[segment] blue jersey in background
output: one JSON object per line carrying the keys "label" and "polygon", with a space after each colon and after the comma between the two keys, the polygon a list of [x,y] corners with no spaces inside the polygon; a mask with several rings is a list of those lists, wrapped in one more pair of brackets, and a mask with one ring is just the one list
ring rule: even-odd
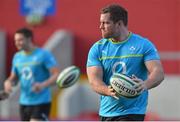
{"label": "blue jersey in background", "polygon": [[47,51],[40,48],[36,48],[34,51],[29,54],[27,54],[23,51],[20,51],[16,53],[13,59],[12,70],[12,72],[14,72],[18,78],[18,79],[20,82],[20,104],[25,105],[36,105],[44,103],[48,103],[51,102],[51,93],[49,87],[45,88],[41,91],[37,93],[32,91],[32,86],[34,82],[43,82],[47,80],[50,76],[50,74],[49,69],[56,66],[57,64],[55,59],[51,53]]}

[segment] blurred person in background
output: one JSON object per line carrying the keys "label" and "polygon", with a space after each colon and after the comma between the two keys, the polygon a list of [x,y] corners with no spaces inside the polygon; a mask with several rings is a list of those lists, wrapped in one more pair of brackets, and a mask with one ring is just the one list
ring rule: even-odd
{"label": "blurred person in background", "polygon": [[[95,43],[91,48],[88,55],[87,64],[87,73],[89,82],[91,86],[94,91],[101,95],[100,102],[100,108],[99,112],[100,120],[103,121],[143,121],[145,116],[147,107],[148,99],[148,90],[158,86],[162,82],[164,78],[163,68],[161,64],[159,55],[155,47],[152,42],[145,38],[128,30],[128,13],[126,9],[121,6],[117,4],[113,4],[106,7],[101,10],[100,21],[100,28],[103,38]],[[117,93],[110,86],[110,78],[114,72],[126,74],[132,76],[133,80],[139,83],[136,88],[137,92],[142,92],[138,97],[130,99],[129,98],[121,97],[119,99],[115,99]]]}
{"label": "blurred person in background", "polygon": [[17,80],[20,81],[20,96],[19,100],[20,106],[20,112],[21,120],[24,121],[42,121],[47,119],[49,115],[50,111],[51,103],[51,94],[50,87],[55,81],[58,75],[59,71],[57,67],[57,63],[54,57],[50,52],[36,46],[33,42],[33,33],[30,29],[26,28],[21,28],[15,32],[14,38],[16,47],[19,51],[14,55],[12,63],[12,68],[10,76],[9,76],[6,81],[5,79],[4,86],[5,93],[10,94],[12,91],[12,85],[13,81]]}

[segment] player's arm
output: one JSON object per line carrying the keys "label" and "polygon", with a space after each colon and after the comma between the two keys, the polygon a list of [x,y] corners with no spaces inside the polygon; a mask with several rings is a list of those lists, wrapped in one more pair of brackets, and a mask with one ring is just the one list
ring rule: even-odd
{"label": "player's arm", "polygon": [[150,89],[155,87],[159,85],[164,79],[164,73],[162,65],[160,61],[158,60],[150,60],[152,61],[147,61],[145,64],[149,72],[148,78],[147,79],[145,83],[146,83],[147,90],[148,89]]}
{"label": "player's arm", "polygon": [[102,95],[109,96],[113,96],[114,98],[115,94],[115,93],[112,88],[108,87],[103,81],[103,72],[101,67],[95,66],[90,66],[92,67],[87,67],[87,73],[89,82],[93,90],[98,93]]}
{"label": "player's arm", "polygon": [[33,89],[32,87],[33,91],[38,92],[42,90],[42,89],[50,86],[55,83],[55,82],[57,78],[59,73],[59,69],[56,67],[51,67],[53,68],[49,68],[49,70],[51,74],[51,75],[48,79],[41,83],[36,82],[36,83],[33,84]]}
{"label": "player's arm", "polygon": [[43,83],[44,87],[47,87],[55,83],[55,82],[57,78],[59,73],[59,69],[57,67],[53,67],[49,69],[49,70],[51,74],[51,76],[44,82]]}
{"label": "player's arm", "polygon": [[15,73],[13,72],[11,72],[10,76],[5,80],[4,85],[4,90],[6,93],[10,93],[12,90],[12,82],[18,79]]}
{"label": "player's arm", "polygon": [[140,82],[138,86],[137,85],[137,90],[140,91],[146,89],[148,90],[153,88],[159,85],[164,79],[164,74],[162,66],[160,61],[158,60],[152,60],[150,61],[146,61],[145,63],[147,70],[148,68],[149,75],[148,73],[148,77],[143,83],[141,79],[136,78],[133,80]]}

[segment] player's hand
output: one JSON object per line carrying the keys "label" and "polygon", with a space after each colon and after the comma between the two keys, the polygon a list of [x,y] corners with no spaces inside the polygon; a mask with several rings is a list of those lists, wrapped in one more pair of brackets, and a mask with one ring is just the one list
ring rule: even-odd
{"label": "player's hand", "polygon": [[43,83],[34,82],[32,86],[32,91],[36,92],[40,92],[44,87]]}
{"label": "player's hand", "polygon": [[145,91],[143,90],[147,90],[146,82],[145,82],[141,79],[138,78],[134,75],[132,75],[132,80],[133,80],[138,83],[135,87],[136,91],[139,93]]}
{"label": "player's hand", "polygon": [[0,91],[0,100],[4,100],[8,98],[9,96],[9,94],[8,93],[4,91]]}
{"label": "player's hand", "polygon": [[5,81],[4,84],[4,92],[9,93],[13,92],[12,91],[12,85],[10,81]]}
{"label": "player's hand", "polygon": [[115,91],[112,87],[113,86],[108,86],[108,92],[109,96],[111,96],[115,98],[115,99],[119,99],[120,98],[116,96],[117,93]]}

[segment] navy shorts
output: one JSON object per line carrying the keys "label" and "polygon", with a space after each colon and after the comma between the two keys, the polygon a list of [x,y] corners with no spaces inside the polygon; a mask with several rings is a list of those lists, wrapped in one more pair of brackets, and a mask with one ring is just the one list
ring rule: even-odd
{"label": "navy shorts", "polygon": [[48,118],[50,111],[51,103],[44,103],[46,104],[32,105],[20,105],[20,112],[21,120],[24,121],[31,121],[29,120],[33,118],[34,119],[43,120],[41,121],[46,120],[48,120]]}
{"label": "navy shorts", "polygon": [[100,121],[144,121],[144,119],[145,115],[143,114],[128,114],[130,115],[125,115],[113,117],[106,117],[100,116]]}

